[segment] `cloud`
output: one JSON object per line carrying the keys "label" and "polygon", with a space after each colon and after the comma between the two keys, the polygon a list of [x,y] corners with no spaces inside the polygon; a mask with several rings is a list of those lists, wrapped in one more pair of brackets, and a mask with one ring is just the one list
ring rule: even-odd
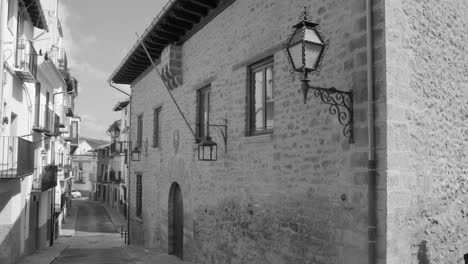
{"label": "cloud", "polygon": [[107,78],[108,74],[88,62],[84,61],[83,62],[77,61],[71,58],[70,61],[69,59],[71,65],[69,68],[78,76],[82,75],[94,77],[96,79],[100,81],[105,81]]}

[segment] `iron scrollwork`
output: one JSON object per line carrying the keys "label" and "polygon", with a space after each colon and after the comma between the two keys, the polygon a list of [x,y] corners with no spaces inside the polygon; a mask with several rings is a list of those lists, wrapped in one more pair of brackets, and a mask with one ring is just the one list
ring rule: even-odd
{"label": "iron scrollwork", "polygon": [[326,88],[318,87],[309,85],[307,80],[304,80],[302,86],[304,97],[304,103],[306,102],[307,96],[307,89],[314,89],[314,95],[322,100],[323,103],[329,105],[329,114],[336,115],[340,124],[343,125],[343,135],[348,138],[350,143],[354,143],[353,132],[353,96],[352,91],[342,91],[338,90],[334,87]]}

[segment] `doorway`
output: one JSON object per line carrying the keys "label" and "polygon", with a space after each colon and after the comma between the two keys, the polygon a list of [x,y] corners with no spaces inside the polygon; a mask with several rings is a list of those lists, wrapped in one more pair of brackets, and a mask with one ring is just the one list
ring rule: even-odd
{"label": "doorway", "polygon": [[174,182],[171,186],[169,194],[168,209],[168,253],[176,256],[183,260],[183,202],[182,195],[180,187],[178,183]]}

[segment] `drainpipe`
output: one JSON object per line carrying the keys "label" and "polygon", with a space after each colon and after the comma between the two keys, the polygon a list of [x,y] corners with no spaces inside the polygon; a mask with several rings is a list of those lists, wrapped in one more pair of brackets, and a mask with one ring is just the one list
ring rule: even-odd
{"label": "drainpipe", "polygon": [[4,92],[3,85],[3,81],[4,83],[3,76],[4,59],[3,52],[3,20],[2,16],[3,12],[3,1],[0,1],[0,49],[0,119],[3,119],[3,90]]}
{"label": "drainpipe", "polygon": [[377,197],[376,174],[375,145],[375,132],[374,99],[374,93],[373,58],[373,35],[372,28],[373,26],[372,11],[373,0],[366,0],[366,26],[367,24],[366,32],[367,60],[367,71],[368,113],[368,144],[369,148],[368,157],[368,171],[369,175],[368,180],[368,215],[369,219],[368,226],[368,264],[375,264],[377,260],[376,252],[377,244],[377,205],[376,201]]}
{"label": "drainpipe", "polygon": [[127,174],[127,184],[128,184],[126,189],[127,205],[127,238],[127,242],[126,240],[127,245],[130,245],[130,188],[131,190],[130,185],[131,177],[130,173],[131,155],[131,123],[132,103],[132,99],[131,94],[125,92],[114,85],[112,80],[108,80],[108,84],[113,88],[120,92],[124,93],[125,95],[129,96],[129,111],[128,116],[130,117],[129,120],[129,127],[127,139],[127,145],[128,143],[127,152],[127,161],[128,165]]}

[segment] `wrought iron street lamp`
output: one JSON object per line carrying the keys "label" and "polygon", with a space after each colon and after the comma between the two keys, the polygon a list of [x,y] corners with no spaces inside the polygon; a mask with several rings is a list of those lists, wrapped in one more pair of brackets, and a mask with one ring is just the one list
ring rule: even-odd
{"label": "wrought iron street lamp", "polygon": [[315,96],[320,98],[322,102],[328,105],[330,114],[337,115],[339,123],[343,126],[343,133],[345,137],[349,138],[350,143],[353,143],[353,95],[351,91],[342,91],[338,90],[334,87],[326,88],[309,85],[308,74],[314,72],[318,71],[321,65],[326,45],[318,29],[319,25],[310,21],[309,11],[305,8],[300,22],[292,27],[292,32],[285,44],[285,48],[289,62],[294,70],[302,74],[302,88],[305,104],[307,100],[307,93],[309,89],[313,89]]}
{"label": "wrought iron street lamp", "polygon": [[217,128],[223,139],[225,148],[225,152],[227,153],[227,119],[225,119],[223,124],[212,124],[206,123],[206,129],[207,135],[199,140],[198,147],[198,160],[203,161],[217,161],[217,143],[212,140],[212,137],[209,136],[209,127],[213,127]]}
{"label": "wrought iron street lamp", "polygon": [[110,136],[114,139],[118,138],[120,134],[120,130],[118,126],[114,125],[112,125],[109,129]]}
{"label": "wrought iron street lamp", "polygon": [[135,147],[131,152],[131,160],[134,161],[140,161],[141,159],[141,151],[139,147]]}
{"label": "wrought iron street lamp", "polygon": [[217,143],[213,141],[211,137],[209,136],[205,136],[198,145],[198,160],[203,161],[216,161],[217,159]]}

